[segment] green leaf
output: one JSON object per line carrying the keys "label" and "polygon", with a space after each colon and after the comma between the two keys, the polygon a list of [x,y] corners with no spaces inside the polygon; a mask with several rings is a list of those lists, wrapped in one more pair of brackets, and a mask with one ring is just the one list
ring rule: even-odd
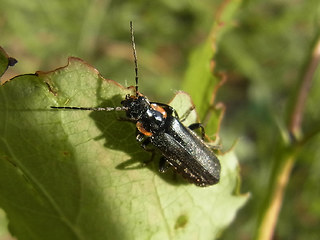
{"label": "green leaf", "polygon": [[[232,151],[220,157],[222,167],[221,182],[213,187],[201,188],[188,183],[172,173],[160,174],[157,170],[157,160],[144,166],[143,161],[150,159],[150,154],[142,150],[135,140],[135,124],[116,120],[125,113],[119,112],[94,112],[50,109],[50,106],[118,106],[126,94],[132,93],[132,89],[125,88],[111,80],[103,79],[95,69],[79,59],[70,58],[68,66],[46,73],[40,72],[35,75],[18,76],[0,87],[0,175],[0,207],[4,209],[9,220],[10,230],[19,240],[30,239],[153,239],[214,239],[234,218],[237,210],[245,203],[247,197],[236,192],[238,181],[238,162]],[[184,93],[178,93],[171,104],[177,109],[180,115],[191,106],[190,97]],[[193,111],[187,121],[195,120],[196,116]]]}
{"label": "green leaf", "polygon": [[17,62],[17,60],[8,56],[6,52],[5,52],[3,48],[0,47],[0,77],[5,73],[9,66],[12,66],[16,64]]}
{"label": "green leaf", "polygon": [[9,64],[8,57],[5,51],[0,47],[0,77],[4,74],[8,67],[8,62]]}
{"label": "green leaf", "polygon": [[7,218],[6,217],[5,213],[1,208],[0,211],[0,239],[7,239],[9,240],[10,234],[7,228],[8,222]]}
{"label": "green leaf", "polygon": [[213,26],[205,42],[193,51],[189,60],[189,65],[184,78],[183,85],[183,89],[191,95],[195,105],[197,108],[200,116],[201,122],[208,126],[207,133],[211,137],[219,131],[220,123],[223,113],[223,108],[215,106],[215,97],[218,89],[223,80],[214,75],[215,62],[214,59],[219,42],[226,31],[233,27],[233,18],[242,1],[234,0],[231,1],[224,1],[220,6],[216,13]]}

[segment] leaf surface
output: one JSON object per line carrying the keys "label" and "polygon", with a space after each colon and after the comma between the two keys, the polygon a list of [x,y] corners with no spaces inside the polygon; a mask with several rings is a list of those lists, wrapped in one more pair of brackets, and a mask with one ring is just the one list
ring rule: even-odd
{"label": "leaf surface", "polygon": [[[144,166],[142,162],[150,159],[150,154],[142,150],[135,140],[135,124],[117,120],[125,114],[121,112],[100,112],[61,110],[54,110],[49,106],[80,106],[84,107],[111,106],[118,106],[126,94],[130,94],[132,90],[123,87],[113,81],[102,78],[97,70],[79,59],[70,58],[68,66],[50,72],[19,76],[4,84],[0,89],[0,187],[0,207],[4,209],[8,217],[11,231],[19,240],[30,239],[192,239],[214,239],[234,218],[237,210],[245,203],[247,196],[236,193],[238,182],[238,163],[235,155],[231,152],[219,157],[222,167],[221,182],[215,186],[204,188],[197,187],[171,173],[160,174],[157,169],[158,160]],[[181,116],[191,105],[190,97],[182,92],[177,94],[170,104],[175,107]],[[194,110],[186,120],[187,124],[197,120]]]}

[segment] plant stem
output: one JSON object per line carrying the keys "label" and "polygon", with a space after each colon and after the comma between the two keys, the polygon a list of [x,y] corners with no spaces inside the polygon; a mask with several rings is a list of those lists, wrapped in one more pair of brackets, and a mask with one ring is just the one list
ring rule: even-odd
{"label": "plant stem", "polygon": [[300,87],[294,102],[294,106],[289,119],[287,128],[290,138],[291,139],[282,146],[280,150],[285,154],[280,157],[274,167],[269,184],[270,186],[266,198],[265,206],[262,211],[262,217],[258,227],[256,239],[261,240],[267,240],[272,239],[278,218],[280,212],[285,190],[289,181],[290,175],[296,159],[296,157],[301,145],[297,144],[300,135],[304,109],[308,94],[310,89],[314,74],[320,62],[320,34],[318,33],[315,39],[315,43],[309,57],[310,60],[306,67],[302,78],[301,79]]}
{"label": "plant stem", "polygon": [[314,74],[319,64],[320,60],[320,40],[319,36],[317,36],[317,40],[315,45],[314,46],[311,57],[311,61],[309,63],[306,71],[302,80],[298,97],[296,102],[295,107],[292,113],[291,120],[288,127],[291,134],[295,135],[299,133],[301,126],[301,125],[305,103],[310,89]]}
{"label": "plant stem", "polygon": [[258,235],[256,239],[261,240],[267,240],[272,239],[273,234],[275,229],[278,217],[281,207],[284,195],[285,189],[289,180],[289,177],[291,173],[292,168],[294,164],[294,156],[286,158],[282,167],[279,171],[276,179],[273,183],[273,189],[270,199],[269,206],[265,210],[264,215],[260,224],[258,231]]}

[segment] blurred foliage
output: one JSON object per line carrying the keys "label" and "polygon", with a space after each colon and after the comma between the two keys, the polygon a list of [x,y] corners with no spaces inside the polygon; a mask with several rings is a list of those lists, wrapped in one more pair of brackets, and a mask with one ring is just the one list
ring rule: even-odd
{"label": "blurred foliage", "polygon": [[[205,0],[199,1],[184,0],[180,1],[159,0],[155,1],[69,0],[46,1],[24,0],[17,1],[1,0],[0,21],[1,44],[10,56],[16,57],[19,61],[12,74],[46,70],[65,64],[67,57],[71,55],[83,58],[97,68],[103,76],[128,85],[132,84],[134,77],[128,27],[130,19],[134,21],[141,83],[141,91],[155,100],[166,102],[180,86],[188,61],[188,56],[200,43],[204,42],[212,25],[218,5],[222,2]],[[279,137],[279,128],[277,124],[284,125],[287,119],[288,107],[298,87],[314,38],[319,28],[319,0],[304,1],[274,0],[269,1],[245,0],[233,21],[235,26],[227,32],[219,42],[215,59],[216,71],[223,71],[228,77],[228,83],[219,90],[217,100],[224,102],[227,108],[221,135],[223,147],[227,149],[239,137],[236,151],[240,159],[243,182],[242,192],[250,191],[252,195],[251,201],[240,212],[236,220],[221,238],[226,239],[251,239],[255,230],[260,209],[266,192],[273,161],[272,157],[277,146],[276,141]],[[315,137],[304,148],[293,170],[286,194],[275,234],[275,239],[316,239],[319,234],[320,215],[319,162],[319,137]],[[319,125],[320,111],[318,106],[320,93],[319,70],[315,76],[304,113],[303,128],[307,133]]]}
{"label": "blurred foliage", "polygon": [[[103,76],[123,83],[127,82],[130,86],[134,78],[134,71],[132,61],[132,52],[130,42],[129,23],[131,19],[134,23],[140,69],[142,92],[148,89],[148,95],[163,96],[168,100],[174,90],[178,88],[178,81],[181,77],[187,61],[188,52],[197,44],[207,37],[207,30],[211,27],[214,9],[210,0],[195,2],[185,0],[175,4],[168,0],[158,1],[119,1],[97,0],[92,1],[84,0],[78,1],[72,0],[67,3],[61,0],[44,2],[23,0],[17,1],[1,0],[0,18],[1,38],[1,44],[11,55],[18,56],[21,63],[16,69],[19,73],[34,72],[40,69],[51,69],[66,62],[68,56],[77,56],[89,62],[99,70]],[[164,87],[155,89],[155,85]]]}
{"label": "blurred foliage", "polygon": [[[238,26],[225,35],[219,46],[217,61],[219,70],[227,72],[229,77],[227,87],[219,91],[219,99],[225,102],[227,106],[223,140],[235,134],[241,137],[236,149],[242,162],[243,184],[243,191],[252,191],[252,201],[243,209],[235,224],[243,234],[243,239],[252,235],[252,228],[256,227],[257,215],[266,194],[272,163],[278,159],[272,159],[278,145],[276,140],[280,136],[278,124],[285,125],[291,98],[297,90],[312,47],[314,38],[319,30],[320,25],[319,16],[319,1],[271,1],[267,2],[257,1],[247,1],[238,13],[237,21]],[[320,195],[319,189],[306,193],[308,189],[319,181],[319,177],[310,176],[311,171],[318,165],[315,161],[319,155],[319,151],[316,146],[318,142],[315,138],[302,152],[292,173],[275,234],[275,239],[315,239],[319,234],[316,227],[320,222],[319,212],[313,210],[319,201]],[[316,74],[309,96],[303,119],[303,127],[306,131],[310,130],[320,123],[320,109],[314,106],[319,98],[319,74]],[[224,237],[235,237],[231,230]]]}

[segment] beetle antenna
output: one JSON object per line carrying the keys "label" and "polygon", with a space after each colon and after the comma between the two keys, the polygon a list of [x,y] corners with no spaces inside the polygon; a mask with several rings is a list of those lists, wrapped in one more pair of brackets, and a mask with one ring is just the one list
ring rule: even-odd
{"label": "beetle antenna", "polygon": [[132,21],[130,21],[130,25],[131,39],[133,52],[135,68],[135,87],[136,97],[138,97],[138,67],[137,56],[135,44],[134,34],[133,25]]}
{"label": "beetle antenna", "polygon": [[126,107],[61,107],[51,106],[51,108],[56,109],[74,110],[80,110],[97,111],[126,111],[129,109]]}

